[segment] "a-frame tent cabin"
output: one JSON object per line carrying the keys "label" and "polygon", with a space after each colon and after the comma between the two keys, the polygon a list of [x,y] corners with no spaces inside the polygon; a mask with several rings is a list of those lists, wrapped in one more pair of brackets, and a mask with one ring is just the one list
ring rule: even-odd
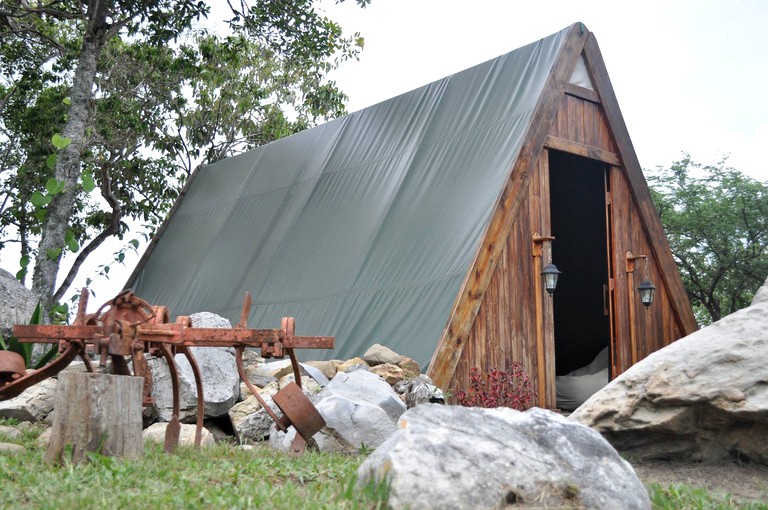
{"label": "a-frame tent cabin", "polygon": [[[278,327],[281,316],[295,316],[298,334],[335,335],[336,347],[332,352],[314,351],[301,357],[316,359],[344,358],[362,354],[374,342],[420,361],[438,386],[455,390],[466,388],[471,367],[504,369],[520,361],[534,381],[540,407],[555,407],[555,376],[588,363],[603,347],[610,346],[612,377],[655,350],[695,330],[697,326],[625,126],[595,38],[579,22],[558,33],[497,58],[366,109],[197,170],[126,285],[149,302],[166,305],[174,315],[210,310],[238,322],[244,291],[254,295],[249,324],[253,327]],[[542,291],[541,267],[551,259],[563,272],[553,297]],[[645,310],[634,288],[647,276],[657,287],[655,301]]]}

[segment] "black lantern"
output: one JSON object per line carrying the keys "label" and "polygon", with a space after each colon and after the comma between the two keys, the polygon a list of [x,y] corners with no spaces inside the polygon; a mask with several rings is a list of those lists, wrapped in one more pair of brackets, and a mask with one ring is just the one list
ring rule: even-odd
{"label": "black lantern", "polygon": [[643,305],[647,308],[651,305],[653,301],[656,288],[650,281],[650,280],[646,278],[640,284],[637,289],[640,294],[641,301]]}
{"label": "black lantern", "polygon": [[561,273],[554,264],[550,263],[545,266],[541,274],[544,278],[545,286],[546,291],[551,295],[552,295],[556,288],[559,275]]}

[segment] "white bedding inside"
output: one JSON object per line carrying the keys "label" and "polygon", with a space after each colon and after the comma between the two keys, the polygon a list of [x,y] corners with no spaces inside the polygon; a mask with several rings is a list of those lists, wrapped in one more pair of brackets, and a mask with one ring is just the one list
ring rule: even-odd
{"label": "white bedding inside", "polygon": [[587,400],[590,396],[606,385],[609,380],[609,348],[605,347],[588,365],[570,372],[566,375],[556,377],[556,395],[557,407],[562,410],[570,411],[574,410]]}

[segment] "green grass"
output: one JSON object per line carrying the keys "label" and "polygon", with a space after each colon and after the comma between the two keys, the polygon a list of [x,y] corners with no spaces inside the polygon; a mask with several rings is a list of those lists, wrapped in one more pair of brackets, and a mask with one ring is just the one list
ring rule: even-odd
{"label": "green grass", "polygon": [[705,490],[691,487],[685,484],[672,484],[665,488],[655,483],[650,485],[649,492],[654,510],[670,510],[674,509],[697,510],[720,510],[733,509],[756,510],[768,510],[768,504],[758,503],[741,502],[728,495],[716,496]]}
{"label": "green grass", "polygon": [[43,462],[44,448],[35,445],[34,440],[42,429],[32,427],[24,430],[22,441],[27,450],[24,454],[0,454],[0,508],[18,510],[29,508],[40,509],[68,508],[89,509],[123,508],[138,509],[213,509],[218,510],[252,508],[289,509],[367,509],[384,508],[387,494],[385,485],[356,488],[356,469],[362,461],[362,457],[315,453],[310,452],[298,458],[263,447],[245,451],[225,443],[201,449],[181,447],[175,455],[164,455],[160,444],[146,443],[144,458],[129,460],[93,455],[90,461],[76,465],[51,466]]}
{"label": "green grass", "polygon": [[[74,465],[52,466],[43,462],[44,448],[36,445],[35,440],[43,429],[39,426],[20,426],[21,438],[7,441],[22,444],[28,449],[22,454],[0,453],[0,509],[47,509],[70,508],[103,510],[108,508],[153,509],[213,509],[217,510],[255,508],[286,509],[386,509],[387,487],[382,485],[356,488],[356,471],[364,456],[349,456],[310,452],[300,458],[277,452],[266,446],[258,446],[252,450],[243,450],[224,443],[201,449],[181,447],[175,455],[165,455],[160,444],[146,443],[144,458],[131,460],[92,455],[90,462]],[[768,504],[740,502],[729,496],[717,496],[705,490],[678,483],[664,488],[658,484],[650,484],[649,492],[654,509],[718,510],[725,509],[768,510]],[[0,420],[0,425],[14,425],[13,420]],[[9,439],[0,435],[0,442]]]}

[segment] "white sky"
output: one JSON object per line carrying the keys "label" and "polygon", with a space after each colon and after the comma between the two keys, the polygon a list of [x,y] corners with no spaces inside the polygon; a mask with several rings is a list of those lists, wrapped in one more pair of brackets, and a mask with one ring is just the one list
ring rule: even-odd
{"label": "white sky", "polygon": [[575,22],[583,22],[596,36],[641,165],[647,170],[674,162],[687,150],[696,161],[710,163],[730,153],[729,164],[756,178],[768,181],[768,167],[763,160],[761,150],[768,147],[768,103],[764,93],[768,79],[768,3],[763,0],[646,1],[642,2],[602,1],[434,0],[375,0],[363,10],[352,0],[336,5],[334,0],[323,1],[329,17],[337,21],[348,31],[360,31],[365,38],[365,48],[359,62],[346,63],[334,78],[350,98],[349,111],[355,111],[495,57],[563,29]]}
{"label": "white sky", "polygon": [[[575,22],[583,22],[596,36],[638,157],[644,170],[667,165],[680,158],[683,151],[689,152],[695,161],[711,163],[728,154],[730,165],[754,177],[768,182],[768,169],[761,150],[768,148],[768,103],[765,92],[768,75],[768,3],[763,0],[679,0],[634,2],[585,0],[580,1],[456,0],[375,0],[363,10],[352,0],[336,5],[334,0],[323,0],[322,6],[330,18],[340,23],[348,33],[359,31],[365,39],[365,48],[358,62],[348,62],[332,76],[350,99],[348,108],[351,113],[508,52],[560,30]],[[138,256],[127,256],[125,267],[113,269],[111,280],[97,282],[89,311],[117,293],[138,261]],[[15,274],[18,259],[5,252],[1,266]],[[98,252],[102,263],[112,260],[113,244]],[[84,271],[73,288],[80,288],[93,269]]]}

